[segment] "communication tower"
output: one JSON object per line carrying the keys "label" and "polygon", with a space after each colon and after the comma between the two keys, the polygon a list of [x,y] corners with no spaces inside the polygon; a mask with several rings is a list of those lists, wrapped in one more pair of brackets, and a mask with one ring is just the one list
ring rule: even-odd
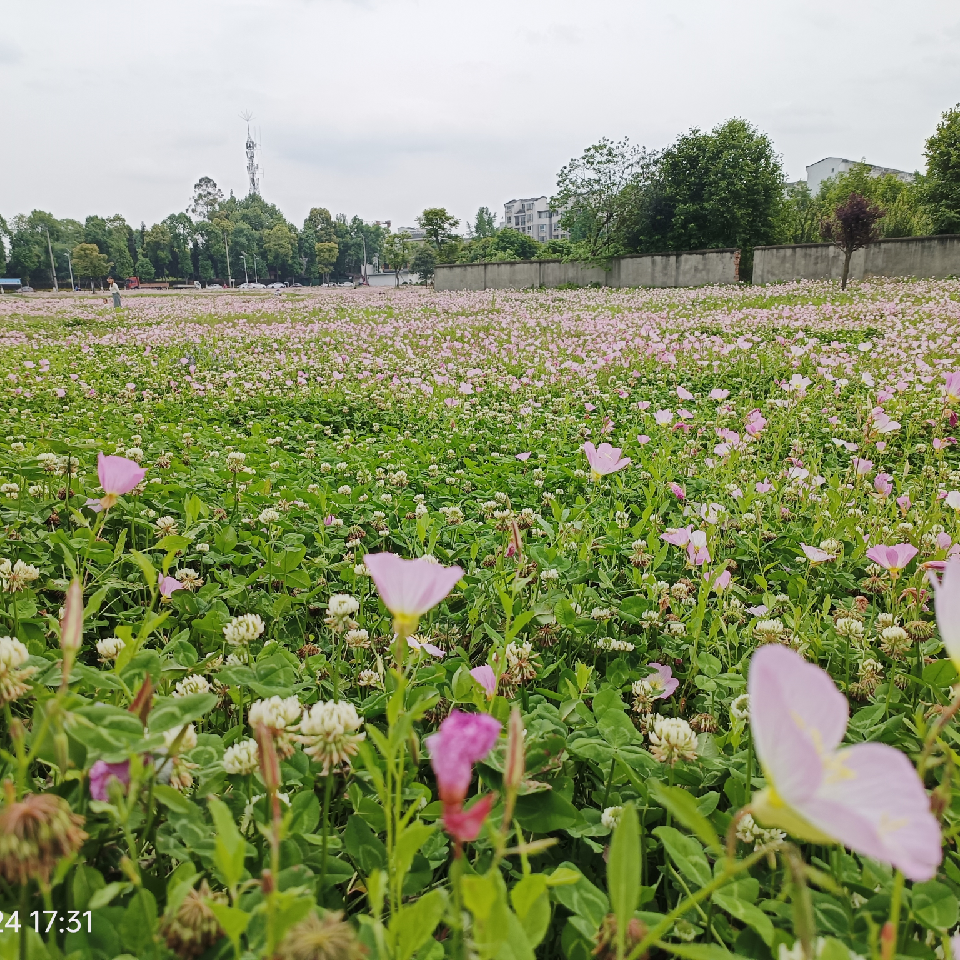
{"label": "communication tower", "polygon": [[249,123],[252,118],[252,114],[246,112],[240,116],[247,121],[247,136],[245,148],[247,163],[247,171],[249,184],[248,195],[260,195],[259,176],[259,165],[256,161],[256,152],[259,146],[252,134]]}

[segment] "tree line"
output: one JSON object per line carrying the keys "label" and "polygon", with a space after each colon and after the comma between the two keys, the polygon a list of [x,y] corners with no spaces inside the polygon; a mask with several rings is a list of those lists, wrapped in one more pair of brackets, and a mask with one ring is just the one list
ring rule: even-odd
{"label": "tree line", "polygon": [[853,228],[842,226],[856,211],[858,243],[877,238],[960,233],[960,105],[945,112],[925,145],[927,169],[908,183],[893,174],[873,175],[865,162],[824,181],[815,195],[804,182],[788,184],[771,138],[743,119],[733,118],[709,131],[689,130],[663,150],[650,151],[627,140],[602,139],[560,169],[552,202],[570,239],[540,242],[522,231],[498,226],[494,212],[483,206],[459,234],[460,221],[443,207],[428,207],[416,220],[424,235],[415,242],[409,235],[315,206],[298,229],[277,207],[257,195],[225,197],[211,178],[200,178],[188,209],[151,226],[131,227],[122,216],[90,216],[82,223],[37,210],[0,223],[0,273],[46,284],[51,277],[51,258],[62,281],[71,267],[77,280],[96,282],[107,276],[210,281],[232,278],[298,280],[309,283],[359,274],[365,259],[397,273],[410,268],[426,281],[438,262],[461,263],[554,258],[594,262],[625,254],[735,247],[743,249],[742,274],[749,276],[753,247],[778,243],[837,242]]}

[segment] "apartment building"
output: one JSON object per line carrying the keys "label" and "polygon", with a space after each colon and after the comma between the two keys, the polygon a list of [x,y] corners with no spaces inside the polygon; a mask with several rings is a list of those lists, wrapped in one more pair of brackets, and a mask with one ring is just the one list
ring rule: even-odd
{"label": "apartment building", "polygon": [[[824,180],[850,170],[859,163],[863,163],[866,161],[852,161],[848,159],[833,157],[828,157],[806,167],[807,179],[807,185],[812,194],[816,194]],[[901,180],[908,183],[915,179],[915,174],[906,171],[874,165],[871,165],[870,175],[875,177],[887,174],[893,174]]]}
{"label": "apartment building", "polygon": [[501,228],[508,227],[524,233],[541,242],[558,239],[569,239],[569,232],[560,228],[560,220],[563,212],[552,208],[547,196],[528,198],[512,200],[504,204],[504,213]]}

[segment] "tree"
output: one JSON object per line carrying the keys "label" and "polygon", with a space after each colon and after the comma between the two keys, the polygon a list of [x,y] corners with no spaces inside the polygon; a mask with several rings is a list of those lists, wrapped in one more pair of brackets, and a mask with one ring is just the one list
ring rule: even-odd
{"label": "tree", "polygon": [[141,248],[135,267],[136,275],[141,281],[148,282],[152,282],[156,277],[155,269],[144,248]]}
{"label": "tree", "polygon": [[478,238],[491,237],[495,235],[496,231],[496,221],[493,213],[487,206],[482,206],[478,210],[474,223],[470,227],[473,237]]}
{"label": "tree", "polygon": [[333,221],[329,211],[325,208],[316,207],[311,209],[305,221],[304,226],[306,228],[308,224],[312,227],[318,242],[332,242],[336,240],[336,234]]}
{"label": "tree", "polygon": [[423,229],[428,239],[432,241],[438,254],[444,244],[456,238],[453,229],[459,225],[459,220],[455,218],[444,208],[427,208],[416,219],[417,225]]}
{"label": "tree", "polygon": [[194,194],[188,209],[193,216],[208,220],[213,211],[224,201],[223,193],[212,178],[204,176],[200,178],[194,186]]}
{"label": "tree", "polygon": [[418,243],[411,259],[411,268],[418,273],[420,280],[425,282],[429,280],[433,277],[437,260],[436,254],[432,246],[427,243]]}
{"label": "tree", "polygon": [[388,235],[383,243],[382,252],[387,264],[395,273],[395,285],[399,286],[399,272],[409,265],[411,257],[410,249],[409,234],[402,232]]}
{"label": "tree", "polygon": [[541,253],[543,245],[526,234],[511,228],[506,228],[496,232],[494,236],[475,239],[467,245],[457,262],[489,262],[537,259]]}
{"label": "tree", "polygon": [[6,275],[6,253],[5,238],[10,236],[9,228],[4,218],[0,214],[0,274]]}
{"label": "tree", "polygon": [[326,277],[334,267],[338,259],[339,247],[336,241],[320,241],[315,244],[316,265],[320,275]]}
{"label": "tree", "polygon": [[152,226],[145,234],[143,247],[157,275],[166,276],[173,257],[171,249],[172,236],[168,225],[161,223]]}
{"label": "tree", "polygon": [[626,139],[616,142],[604,138],[596,144],[587,147],[581,156],[572,160],[559,171],[557,178],[557,192],[551,200],[553,208],[563,211],[561,222],[563,228],[570,231],[572,239],[582,243],[586,258],[604,258],[621,253],[624,222],[632,196],[626,188],[639,177],[643,177],[655,157]]}
{"label": "tree", "polygon": [[118,214],[106,219],[107,235],[107,245],[114,275],[119,278],[129,277],[133,273],[134,265],[133,253],[131,251],[133,236],[132,230],[121,215]]}
{"label": "tree", "polygon": [[635,247],[638,251],[683,250],[728,247],[748,249],[776,241],[784,190],[784,180],[781,162],[769,138],[744,120],[732,118],[707,133],[694,129],[678,138],[660,157],[648,191]]}
{"label": "tree", "polygon": [[960,104],[945,112],[935,132],[926,142],[925,152],[927,161],[927,172],[924,185],[925,198],[935,234],[960,233]]}
{"label": "tree", "polygon": [[287,224],[280,222],[263,233],[263,244],[264,254],[268,265],[274,268],[278,277],[283,269],[288,269],[293,257],[295,246],[293,233]]}
{"label": "tree", "polygon": [[73,248],[71,255],[73,269],[78,278],[85,278],[91,281],[91,286],[95,280],[101,280],[107,276],[111,266],[107,256],[101,253],[97,245],[93,243],[80,243]]}
{"label": "tree", "polygon": [[823,218],[821,207],[817,198],[813,196],[806,183],[802,182],[788,188],[785,192],[784,200],[781,208],[776,238],[778,242],[789,244],[816,243],[820,238],[820,223]]}
{"label": "tree", "polygon": [[852,193],[846,202],[837,206],[831,218],[824,221],[821,226],[821,232],[824,239],[835,243],[844,253],[844,261],[841,282],[841,289],[846,289],[849,272],[849,265],[853,252],[879,239],[880,233],[878,222],[884,215],[884,211],[870,200],[860,194]]}

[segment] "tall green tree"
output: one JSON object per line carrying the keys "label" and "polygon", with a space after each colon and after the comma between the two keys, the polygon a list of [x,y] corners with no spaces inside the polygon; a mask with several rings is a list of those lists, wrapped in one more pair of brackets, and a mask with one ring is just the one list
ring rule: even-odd
{"label": "tall green tree", "polygon": [[315,244],[315,261],[318,274],[323,278],[328,277],[330,273],[336,265],[339,251],[339,247],[336,241],[320,241]]}
{"label": "tall green tree", "polygon": [[927,172],[924,184],[925,199],[933,230],[937,234],[960,234],[960,104],[945,112],[935,132],[926,142],[925,152],[927,163]]}
{"label": "tall green tree", "polygon": [[411,245],[408,233],[400,232],[386,236],[383,245],[382,254],[386,264],[395,274],[395,285],[399,287],[399,273],[409,265],[411,257]]}
{"label": "tall green tree", "polygon": [[202,219],[208,219],[224,200],[224,195],[212,178],[203,175],[194,186],[194,193],[188,209],[193,216]]}
{"label": "tall green tree", "polygon": [[78,280],[85,279],[91,281],[91,287],[94,281],[101,281],[108,275],[110,264],[108,257],[100,251],[96,244],[90,243],[80,243],[73,248],[71,255],[74,273]]}
{"label": "tall green tree", "polygon": [[296,249],[295,238],[289,226],[284,223],[278,223],[264,232],[264,253],[268,266],[273,268],[278,279],[285,274],[289,275]]}
{"label": "tall green tree", "polygon": [[496,223],[496,219],[494,214],[487,206],[481,206],[478,210],[474,221],[470,226],[470,231],[473,238],[493,237],[497,230]]}
{"label": "tall green tree", "polygon": [[428,239],[433,243],[435,250],[439,253],[443,246],[456,237],[454,230],[459,224],[459,220],[451,215],[445,208],[426,208],[416,219],[417,225],[424,231]]}
{"label": "tall green tree", "polygon": [[428,281],[433,277],[437,260],[437,255],[433,247],[429,243],[422,242],[415,244],[416,248],[411,258],[411,267],[418,275],[421,281]]}
{"label": "tall green tree", "polygon": [[639,193],[630,187],[649,178],[649,170],[657,157],[626,139],[615,141],[605,138],[586,148],[581,156],[573,159],[560,170],[557,177],[557,188],[550,205],[562,212],[561,225],[580,246],[585,258],[605,258],[623,252],[623,236]]}
{"label": "tall green tree", "polygon": [[120,213],[106,219],[108,252],[112,264],[111,269],[116,279],[123,279],[133,275],[135,248],[133,244],[133,232]]}
{"label": "tall green tree", "polygon": [[695,129],[683,135],[660,156],[656,165],[656,174],[648,189],[633,246],[639,250],[690,250],[727,247],[750,249],[755,246],[775,242],[784,192],[784,178],[781,162],[769,138],[743,119],[730,119],[707,133]]}

